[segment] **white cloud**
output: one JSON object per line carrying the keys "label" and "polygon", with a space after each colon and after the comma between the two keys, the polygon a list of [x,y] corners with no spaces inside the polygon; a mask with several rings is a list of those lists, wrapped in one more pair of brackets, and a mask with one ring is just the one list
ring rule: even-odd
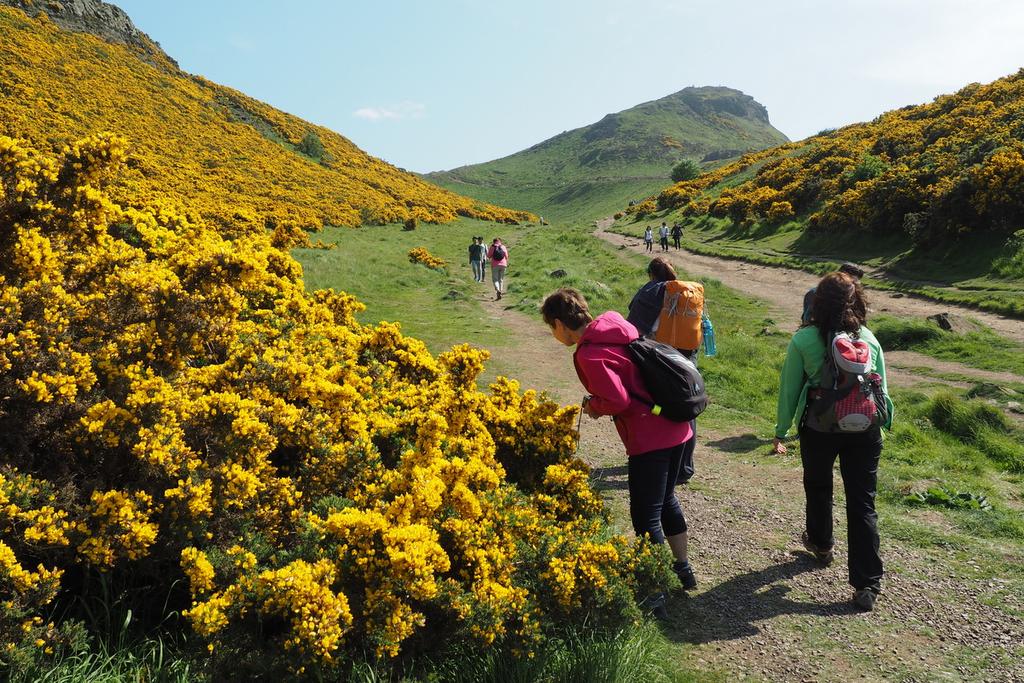
{"label": "white cloud", "polygon": [[417,102],[405,101],[393,106],[381,107],[363,107],[352,112],[354,117],[370,121],[384,121],[422,118],[425,112],[425,105]]}

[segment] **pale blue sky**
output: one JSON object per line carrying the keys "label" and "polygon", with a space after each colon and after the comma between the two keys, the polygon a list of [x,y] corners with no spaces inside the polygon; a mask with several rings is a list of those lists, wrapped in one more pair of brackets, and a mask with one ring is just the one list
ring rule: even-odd
{"label": "pale blue sky", "polygon": [[1024,68],[1024,3],[1017,0],[705,0],[698,2],[675,0],[307,0],[302,3],[265,0],[114,0],[186,70],[237,89],[291,113],[340,132],[368,152],[398,166],[422,172],[485,161],[514,153],[563,131],[594,122],[606,115],[693,85],[721,85],[740,89],[766,106],[773,125],[795,140],[827,128],[870,119],[887,110],[928,100],[972,82],[986,82]]}

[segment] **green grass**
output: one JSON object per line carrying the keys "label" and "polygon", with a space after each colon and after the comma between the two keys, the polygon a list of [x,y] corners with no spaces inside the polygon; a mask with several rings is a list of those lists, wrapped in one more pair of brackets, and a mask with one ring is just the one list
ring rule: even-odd
{"label": "green grass", "polygon": [[[333,288],[353,294],[368,306],[358,317],[363,323],[372,324],[382,321],[401,321],[405,333],[425,341],[434,352],[476,336],[500,343],[508,338],[507,330],[487,317],[472,296],[480,292],[494,293],[489,284],[475,283],[468,265],[468,247],[473,235],[483,235],[488,242],[497,235],[514,244],[519,228],[466,219],[462,219],[446,225],[419,224],[416,230],[406,231],[398,224],[359,228],[328,227],[314,238],[339,247],[335,249],[298,249],[292,252],[302,266],[307,289]],[[447,270],[437,271],[409,262],[408,250],[422,245],[433,255],[448,262]]]}
{"label": "green grass", "polygon": [[128,681],[164,683],[204,680],[197,667],[179,653],[169,649],[158,639],[148,639],[139,642],[122,643],[111,648],[101,647],[90,649],[59,657],[56,661],[43,663],[10,672],[9,683],[120,683]]}
{"label": "green grass", "polygon": [[582,632],[549,643],[533,658],[515,658],[499,652],[477,650],[446,657],[430,665],[427,679],[455,683],[685,683],[700,681],[726,681],[725,675],[706,672],[697,672],[678,663],[678,648],[671,645],[655,625],[649,621],[636,626],[631,625],[616,633],[608,635]]}
{"label": "green grass", "polygon": [[913,351],[942,360],[954,361],[970,367],[1001,372],[1008,372],[1024,377],[1024,345],[1019,341],[1008,339],[981,327],[976,331],[961,334],[945,331],[929,321],[898,318],[890,316],[879,316],[871,320],[870,326],[884,349]]}

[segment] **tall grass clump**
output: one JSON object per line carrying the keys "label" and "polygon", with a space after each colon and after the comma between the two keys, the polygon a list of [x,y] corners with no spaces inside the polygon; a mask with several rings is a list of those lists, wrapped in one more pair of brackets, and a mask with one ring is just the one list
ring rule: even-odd
{"label": "tall grass clump", "polygon": [[886,350],[909,350],[919,345],[943,337],[943,331],[936,325],[928,321],[916,319],[900,319],[889,317],[878,317],[873,321],[872,330],[880,344]]}
{"label": "tall grass clump", "polygon": [[1014,472],[1024,472],[1024,447],[1019,430],[1014,428],[1004,413],[996,407],[982,401],[965,399],[951,392],[945,391],[933,396],[928,405],[926,414],[936,428],[976,447],[1001,468]]}

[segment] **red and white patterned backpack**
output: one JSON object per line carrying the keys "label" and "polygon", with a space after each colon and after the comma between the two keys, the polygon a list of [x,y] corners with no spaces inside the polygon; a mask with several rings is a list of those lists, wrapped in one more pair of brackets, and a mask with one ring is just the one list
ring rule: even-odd
{"label": "red and white patterned backpack", "polygon": [[871,372],[872,364],[870,347],[866,342],[847,333],[837,333],[832,335],[825,353],[825,361],[822,368],[822,387],[808,392],[810,402],[806,413],[805,424],[813,430],[823,432],[856,433],[865,431],[875,425],[882,425],[888,423],[888,405],[879,373]]}

